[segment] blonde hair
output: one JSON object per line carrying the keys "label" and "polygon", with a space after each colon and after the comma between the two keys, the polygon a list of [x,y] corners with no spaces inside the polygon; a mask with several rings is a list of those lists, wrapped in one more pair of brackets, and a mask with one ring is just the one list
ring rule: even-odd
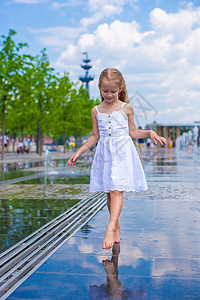
{"label": "blonde hair", "polygon": [[[114,68],[108,68],[104,70],[103,70],[100,75],[99,79],[99,83],[98,85],[100,89],[102,84],[102,83],[104,79],[109,80],[107,81],[112,81],[118,84],[119,88],[122,88],[118,95],[118,99],[122,101],[123,102],[127,102],[129,103],[128,95],[126,87],[126,84],[123,76],[121,73],[121,72]],[[104,100],[101,94],[101,101],[105,101]]]}

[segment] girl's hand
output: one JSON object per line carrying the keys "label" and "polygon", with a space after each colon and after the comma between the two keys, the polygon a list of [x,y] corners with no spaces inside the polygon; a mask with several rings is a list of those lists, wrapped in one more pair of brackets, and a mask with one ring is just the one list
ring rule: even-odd
{"label": "girl's hand", "polygon": [[68,160],[67,165],[67,166],[71,165],[73,167],[75,164],[76,166],[76,161],[80,158],[80,154],[78,153],[76,153]]}
{"label": "girl's hand", "polygon": [[162,143],[167,144],[167,140],[163,137],[158,136],[152,129],[150,132],[150,137],[155,144],[157,145],[157,141],[158,143],[159,141],[162,146],[164,144]]}

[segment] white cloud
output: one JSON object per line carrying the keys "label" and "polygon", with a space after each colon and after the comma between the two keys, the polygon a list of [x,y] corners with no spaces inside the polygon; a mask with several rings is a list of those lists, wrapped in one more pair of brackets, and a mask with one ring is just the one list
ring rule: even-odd
{"label": "white cloud", "polygon": [[160,32],[163,36],[163,34],[172,32],[173,34],[174,35],[182,33],[184,38],[191,31],[194,25],[200,25],[200,8],[198,8],[194,10],[191,9],[187,10],[181,10],[180,12],[176,13],[171,13],[167,14],[163,9],[157,8],[152,11],[150,15],[150,19],[153,29],[158,33]]}
{"label": "white cloud", "polygon": [[75,41],[84,31],[84,29],[79,27],[75,28],[75,27],[59,26],[55,27],[35,29],[29,28],[30,33],[31,33],[35,34],[42,44],[46,47],[48,46],[52,46],[57,50],[64,47],[67,47],[67,45]]}
{"label": "white cloud", "polygon": [[199,121],[199,105],[195,104],[191,105],[192,104],[190,101],[190,105],[187,105],[169,108],[162,110],[161,110],[158,112],[157,121],[161,123],[166,119],[166,115],[169,121],[168,124],[193,124],[194,121]]}
{"label": "white cloud", "polygon": [[94,24],[101,20],[102,18],[102,14],[100,13],[95,13],[97,14],[93,14],[91,17],[83,18],[82,17],[81,24],[83,27],[87,27],[92,24]]}
{"label": "white cloud", "polygon": [[29,4],[36,4],[46,2],[51,2],[48,0],[13,0],[14,3],[18,3]]}
{"label": "white cloud", "polygon": [[[129,92],[131,94],[138,90],[151,102],[154,107],[160,111],[157,117],[158,122],[172,119],[180,120],[181,123],[194,121],[200,114],[200,108],[199,104],[200,96],[199,88],[200,84],[200,8],[194,9],[190,8],[181,10],[177,13],[169,14],[160,9],[155,9],[150,13],[151,30],[142,32],[138,23],[134,21],[129,23],[116,20],[110,24],[105,23],[98,26],[94,32],[89,34],[82,34],[77,42],[69,44],[57,60],[56,67],[72,68],[73,72],[81,72],[81,70],[77,65],[77,61],[80,61],[82,52],[87,50],[94,66],[95,73],[99,74],[103,68],[110,67],[118,67],[124,74]],[[94,87],[95,81],[91,85],[91,93],[98,95],[98,89]],[[94,1],[93,5],[96,10],[100,1]],[[118,4],[122,5],[122,1]]]}
{"label": "white cloud", "polygon": [[85,27],[89,25],[94,24],[98,22],[106,17],[111,17],[119,15],[122,13],[124,5],[126,4],[130,4],[134,8],[135,3],[137,3],[137,0],[108,0],[110,1],[104,0],[89,0],[88,3],[89,8],[91,15],[92,16],[84,18],[81,20],[81,24]]}
{"label": "white cloud", "polygon": [[117,10],[122,10],[123,6],[126,4],[128,4],[134,7],[134,5],[139,1],[137,0],[101,0],[89,0],[89,6],[91,11],[93,12],[102,11],[106,12],[107,10],[111,10],[108,12],[107,13],[111,14],[117,12]]}
{"label": "white cloud", "polygon": [[123,56],[124,53],[120,52],[123,50],[130,53],[130,49],[134,49],[134,46],[138,45],[144,37],[151,33],[146,32],[145,34],[140,34],[138,24],[134,21],[131,23],[125,23],[117,20],[109,25],[106,23],[98,26],[97,30],[92,34],[85,34],[81,36],[78,42],[78,46],[83,52],[87,48],[94,48],[110,56],[114,56],[118,55]]}
{"label": "white cloud", "polygon": [[52,8],[56,10],[61,8],[63,7],[74,6],[82,4],[82,1],[78,0],[69,0],[67,1],[62,3],[58,2],[53,2],[52,4]]}

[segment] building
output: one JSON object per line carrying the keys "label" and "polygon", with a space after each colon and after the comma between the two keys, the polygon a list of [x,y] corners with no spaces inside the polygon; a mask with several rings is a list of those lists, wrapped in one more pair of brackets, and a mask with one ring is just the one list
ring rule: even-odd
{"label": "building", "polygon": [[197,126],[198,128],[198,135],[197,144],[199,147],[200,143],[200,121],[197,121],[192,124],[173,124],[167,125],[159,123],[157,123],[154,121],[153,123],[149,124],[146,125],[146,128],[154,130],[159,136],[163,136],[167,139],[171,138],[171,139],[175,145],[175,142],[176,138],[180,136],[185,132],[191,131],[192,133],[193,128]]}

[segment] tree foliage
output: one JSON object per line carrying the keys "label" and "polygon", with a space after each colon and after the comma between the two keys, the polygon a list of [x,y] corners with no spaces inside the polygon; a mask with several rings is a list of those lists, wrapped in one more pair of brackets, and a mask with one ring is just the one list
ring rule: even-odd
{"label": "tree foliage", "polygon": [[29,60],[29,57],[25,55],[21,56],[19,53],[21,49],[28,45],[25,43],[21,43],[15,44],[13,37],[16,33],[14,30],[10,30],[8,36],[0,36],[3,40],[1,43],[2,48],[0,52],[0,107],[2,123],[2,159],[4,159],[4,141],[3,143],[5,132],[5,117],[7,110],[12,110],[12,104],[15,100],[18,90],[18,86],[20,85],[24,70],[24,69],[28,62],[27,59]]}
{"label": "tree foliage", "polygon": [[[88,93],[83,87],[71,82],[67,72],[62,76],[56,73],[54,69],[50,67],[49,59],[46,53],[46,49],[43,49],[40,54],[34,57],[30,55],[20,55],[21,49],[28,45],[25,43],[15,43],[14,38],[16,34],[15,30],[10,30],[8,36],[1,36],[0,63],[0,108],[1,128],[3,137],[6,131],[14,135],[25,135],[29,134],[37,136],[38,146],[38,153],[42,155],[42,142],[44,134],[57,137],[63,136],[63,142],[67,136],[73,135],[77,138],[87,135],[92,130],[91,111],[92,107],[98,103],[98,100],[90,99]],[[3,147],[2,154],[5,151]]]}

